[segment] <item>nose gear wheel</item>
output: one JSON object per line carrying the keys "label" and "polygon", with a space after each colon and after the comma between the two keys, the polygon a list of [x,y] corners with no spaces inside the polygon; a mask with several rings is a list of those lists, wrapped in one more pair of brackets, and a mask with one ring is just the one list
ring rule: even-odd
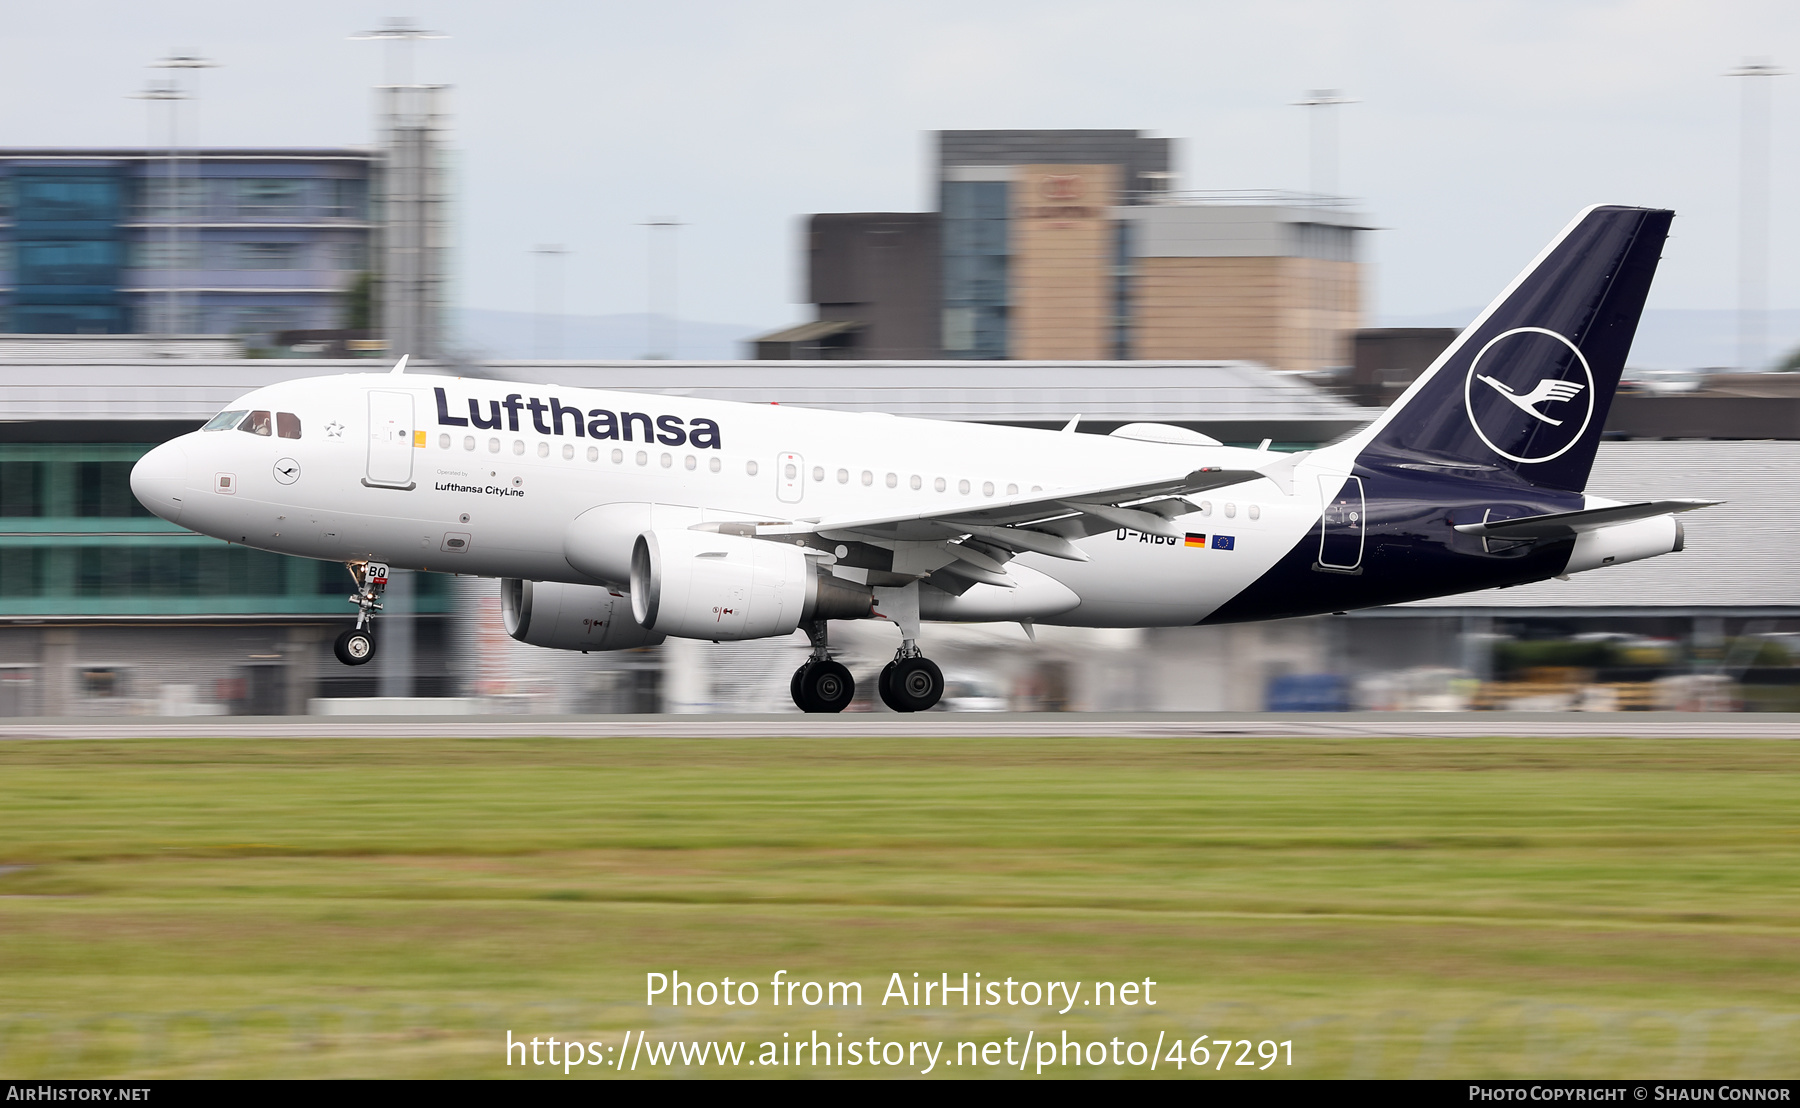
{"label": "nose gear wheel", "polygon": [[342,664],[353,666],[365,664],[373,658],[376,650],[376,643],[370,631],[362,628],[351,628],[341,633],[334,642],[334,654]]}

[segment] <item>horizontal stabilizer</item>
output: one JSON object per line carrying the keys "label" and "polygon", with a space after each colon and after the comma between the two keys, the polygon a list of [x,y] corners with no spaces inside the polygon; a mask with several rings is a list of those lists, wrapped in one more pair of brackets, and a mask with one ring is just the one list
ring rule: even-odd
{"label": "horizontal stabilizer", "polygon": [[1715,506],[1723,501],[1684,499],[1673,499],[1618,505],[1505,520],[1456,525],[1455,530],[1463,534],[1502,539],[1531,539],[1564,538],[1577,534],[1657,516]]}

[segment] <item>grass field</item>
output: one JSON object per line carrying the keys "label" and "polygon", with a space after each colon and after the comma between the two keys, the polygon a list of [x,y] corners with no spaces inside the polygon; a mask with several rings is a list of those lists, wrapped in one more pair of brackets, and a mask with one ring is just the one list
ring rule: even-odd
{"label": "grass field", "polygon": [[[0,1076],[506,1076],[505,1034],[748,1040],[829,1037],[923,1040],[1228,1038],[1293,1042],[1292,1076],[1792,1076],[1800,1037],[1800,745],[1766,741],[1513,740],[421,740],[0,742]],[[890,973],[1156,983],[1156,1008],[900,1008],[879,1003]],[[675,970],[687,979],[761,982],[757,1007],[645,1007],[645,973]],[[791,978],[863,982],[862,1007],[772,1008],[767,983],[778,969]],[[906,1067],[828,1072],[901,1077]],[[719,1070],[639,1067],[637,1076]],[[951,1076],[1014,1072],[938,1068]],[[1089,1065],[1062,1077],[1118,1072]]]}

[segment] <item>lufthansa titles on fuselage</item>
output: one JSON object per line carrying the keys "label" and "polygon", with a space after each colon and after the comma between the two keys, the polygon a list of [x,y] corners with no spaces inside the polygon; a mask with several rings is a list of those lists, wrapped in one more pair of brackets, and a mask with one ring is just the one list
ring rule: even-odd
{"label": "lufthansa titles on fuselage", "polygon": [[573,437],[655,443],[667,446],[686,445],[696,449],[722,449],[721,430],[716,421],[704,417],[685,421],[681,416],[601,409],[586,410],[564,404],[554,395],[547,402],[513,392],[500,400],[467,399],[468,416],[452,414],[445,388],[435,388],[438,426],[488,429],[520,432],[520,411],[529,411],[532,428],[540,435],[567,437],[571,427]]}

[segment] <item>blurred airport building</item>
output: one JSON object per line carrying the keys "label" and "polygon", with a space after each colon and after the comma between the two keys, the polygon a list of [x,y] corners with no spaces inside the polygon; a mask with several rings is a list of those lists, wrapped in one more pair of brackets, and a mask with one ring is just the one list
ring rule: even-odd
{"label": "blurred airport building", "polygon": [[[0,642],[0,714],[177,714],[405,711],[534,713],[789,711],[785,678],[806,654],[804,639],[719,644],[673,641],[659,648],[589,655],[540,650],[507,637],[495,581],[433,573],[396,575],[383,625],[384,650],[366,671],[342,667],[330,657],[329,640],[352,616],[343,567],[286,558],[198,536],[145,514],[128,492],[129,467],[150,445],[197,426],[246,390],[293,377],[367,368],[368,362],[155,356],[124,336],[0,342]],[[1622,709],[1800,707],[1800,584],[1785,570],[1800,511],[1785,490],[1800,460],[1800,426],[1763,441],[1653,436],[1605,443],[1591,487],[1617,499],[1684,494],[1728,501],[1689,518],[1685,552],[1559,581],[1340,616],[1221,627],[1126,630],[1038,629],[1035,643],[1014,625],[929,626],[925,637],[950,681],[950,709],[1235,711],[1485,707]],[[1187,426],[1230,442],[1302,448],[1340,436],[1373,414],[1298,374],[1276,374],[1249,363],[948,362],[899,364],[822,362],[721,364],[533,362],[462,367],[461,372],[589,386],[1050,428],[1079,413],[1088,434],[1147,419]],[[835,627],[832,642],[865,686],[895,648],[893,627],[868,621]]]}
{"label": "blurred airport building", "polygon": [[375,224],[370,205],[377,158],[369,149],[307,149],[166,150],[160,149],[0,149],[0,329],[15,334],[271,335],[280,331],[344,328],[358,278],[370,271]]}
{"label": "blurred airport building", "polygon": [[1175,188],[1173,141],[1126,130],[938,131],[935,212],[819,214],[808,220],[806,266],[815,319],[752,341],[761,359],[1243,360],[1282,370],[1326,370],[1350,365],[1352,337],[1361,325],[1364,277],[1359,241],[1368,221],[1339,198],[1269,192],[1181,192]]}
{"label": "blurred airport building", "polygon": [[197,352],[182,336],[233,336],[240,349],[260,354],[376,354],[390,343],[424,358],[443,353],[450,242],[446,91],[442,86],[401,85],[381,88],[378,148],[134,149],[92,148],[0,149],[0,335],[156,336],[155,357],[183,357]]}

